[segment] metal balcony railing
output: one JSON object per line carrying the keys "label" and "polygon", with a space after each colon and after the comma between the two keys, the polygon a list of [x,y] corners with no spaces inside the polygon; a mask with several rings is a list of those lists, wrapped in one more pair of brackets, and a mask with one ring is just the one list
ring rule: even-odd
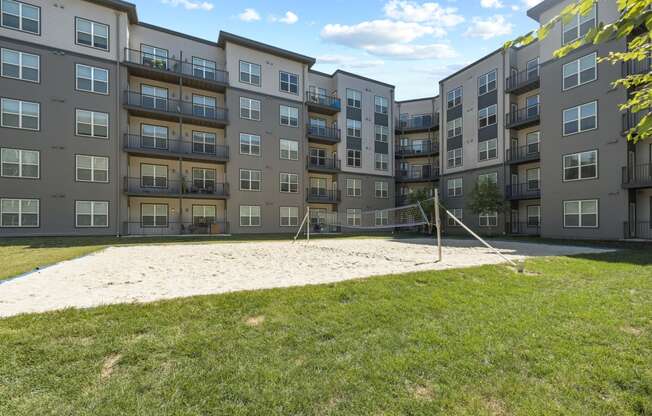
{"label": "metal balcony railing", "polygon": [[306,100],[308,104],[315,104],[320,106],[327,107],[338,112],[341,108],[341,100],[337,97],[326,95],[313,92],[306,92]]}
{"label": "metal balcony railing", "polygon": [[225,197],[229,196],[229,185],[226,183],[220,183],[209,181],[199,181],[171,179],[160,177],[125,177],[123,186],[124,192],[133,194],[159,196],[168,196]]}
{"label": "metal balcony railing", "polygon": [[437,113],[432,114],[425,114],[408,116],[407,118],[401,118],[396,121],[396,125],[398,129],[403,129],[407,130],[414,129],[424,129],[437,127],[439,124],[439,118]]}
{"label": "metal balcony railing", "polygon": [[519,109],[516,111],[510,112],[505,115],[505,122],[506,128],[515,128],[526,127],[530,125],[538,123],[540,116],[539,106],[537,103],[536,105],[532,105],[525,108]]}
{"label": "metal balcony railing", "polygon": [[621,115],[622,119],[622,135],[627,135],[630,129],[638,125],[638,124],[645,115],[649,113],[649,111],[640,111],[635,113],[633,112],[627,111]]}
{"label": "metal balcony railing", "polygon": [[541,223],[519,222],[508,222],[506,225],[508,233],[514,235],[540,235]]}
{"label": "metal balcony railing", "polygon": [[624,222],[624,237],[627,239],[637,239],[652,240],[652,222]]}
{"label": "metal balcony railing", "polygon": [[173,58],[159,56],[133,49],[125,48],[125,62],[140,65],[155,70],[165,72],[176,75],[180,75],[200,79],[206,81],[227,84],[229,80],[227,71],[213,67],[180,60]]}
{"label": "metal balcony railing", "polygon": [[631,166],[622,167],[622,182],[623,186],[628,187],[652,187],[652,164],[639,164]]}
{"label": "metal balcony railing", "polygon": [[203,219],[202,221],[190,222],[185,222],[171,221],[161,224],[149,224],[145,221],[137,222],[123,222],[123,235],[130,235],[156,236],[167,235],[204,235],[229,234],[229,222],[218,219]]}
{"label": "metal balcony railing", "polygon": [[307,135],[311,138],[315,138],[328,141],[335,142],[339,142],[341,138],[341,132],[339,128],[308,125],[307,128]]}
{"label": "metal balcony railing", "polygon": [[158,97],[131,91],[125,91],[125,105],[141,109],[178,116],[185,116],[225,123],[228,121],[228,110],[225,108],[208,106],[180,100]]}
{"label": "metal balcony railing", "polygon": [[511,148],[506,150],[506,159],[508,163],[516,163],[534,161],[538,160],[540,158],[540,154],[539,143],[535,144],[520,146],[515,148]]}
{"label": "metal balcony railing", "polygon": [[339,159],[322,157],[307,156],[307,169],[322,170],[340,170],[341,166],[341,162]]}
{"label": "metal balcony railing", "polygon": [[322,202],[325,203],[335,203],[341,201],[341,192],[335,189],[319,188],[310,187],[306,189],[306,196],[307,202],[311,202],[318,203]]}
{"label": "metal balcony railing", "polygon": [[405,181],[416,181],[423,180],[421,181],[434,180],[439,177],[439,167],[433,166],[423,167],[421,170],[398,170],[396,174],[396,180]]}
{"label": "metal balcony railing", "polygon": [[630,61],[621,63],[622,67],[622,76],[624,77],[630,75],[637,75],[649,73],[652,69],[652,58],[648,58],[640,61]]}
{"label": "metal balcony railing", "polygon": [[529,91],[539,87],[540,79],[538,65],[536,69],[523,70],[507,78],[506,79],[505,91],[508,93],[512,92],[515,93],[520,93]]}
{"label": "metal balcony railing", "polygon": [[424,141],[419,143],[413,143],[406,145],[397,145],[395,148],[395,154],[398,156],[414,156],[425,155],[439,152],[439,143],[436,141]]}
{"label": "metal balcony railing", "polygon": [[506,198],[511,200],[524,199],[533,199],[540,198],[541,194],[540,182],[536,181],[533,181],[529,183],[514,184],[506,186]]}
{"label": "metal balcony railing", "polygon": [[146,153],[150,152],[154,154],[168,153],[172,155],[178,155],[210,157],[221,160],[229,160],[229,147],[225,145],[220,145],[202,142],[192,142],[183,140],[137,135],[125,134],[124,139],[124,150],[137,150]]}

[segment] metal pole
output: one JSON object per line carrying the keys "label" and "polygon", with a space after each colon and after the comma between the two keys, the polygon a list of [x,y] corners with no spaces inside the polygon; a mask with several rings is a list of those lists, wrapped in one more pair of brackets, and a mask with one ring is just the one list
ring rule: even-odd
{"label": "metal pole", "polygon": [[442,262],[442,255],[441,232],[441,224],[439,208],[439,195],[438,188],[435,188],[435,218],[436,230],[437,236],[436,234],[438,249],[438,262]]}
{"label": "metal pole", "polygon": [[310,208],[308,205],[307,210],[306,218],[307,220],[306,226],[307,228],[307,241],[309,244],[310,240],[310,218]]}

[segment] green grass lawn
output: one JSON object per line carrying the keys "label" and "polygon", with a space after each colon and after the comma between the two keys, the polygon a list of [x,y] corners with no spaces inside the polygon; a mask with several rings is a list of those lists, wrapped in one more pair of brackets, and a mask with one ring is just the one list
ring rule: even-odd
{"label": "green grass lawn", "polygon": [[649,249],[596,255],[528,260],[525,275],[518,275],[502,266],[406,274],[326,285],[189,298],[142,305],[117,305],[95,309],[22,316],[0,320],[0,415],[452,415],[652,415],[652,256]]}

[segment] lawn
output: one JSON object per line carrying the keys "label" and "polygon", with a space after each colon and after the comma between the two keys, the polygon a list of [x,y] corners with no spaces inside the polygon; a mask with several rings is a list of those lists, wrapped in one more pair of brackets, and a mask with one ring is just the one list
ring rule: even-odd
{"label": "lawn", "polygon": [[503,265],[391,276],[326,285],[198,297],[140,305],[117,305],[88,310],[22,316],[0,320],[0,415],[430,415],[439,414],[494,415],[652,415],[652,257],[649,249],[605,254],[528,260],[525,275],[517,275]]}

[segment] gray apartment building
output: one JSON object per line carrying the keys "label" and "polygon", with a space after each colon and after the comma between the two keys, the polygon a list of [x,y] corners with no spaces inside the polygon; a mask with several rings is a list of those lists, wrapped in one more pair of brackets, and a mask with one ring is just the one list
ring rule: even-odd
{"label": "gray apartment building", "polygon": [[[343,232],[337,224],[360,225],[363,211],[376,211],[376,225],[387,223],[385,209],[408,203],[412,193],[431,195],[438,188],[446,208],[480,233],[592,239],[652,238],[652,142],[628,143],[624,134],[641,114],[622,114],[617,107],[630,92],[610,85],[620,74],[650,72],[650,61],[621,68],[597,62],[596,57],[627,48],[625,40],[581,48],[559,60],[552,52],[601,23],[617,17],[615,1],[599,0],[590,14],[557,26],[547,37],[528,46],[497,50],[439,81],[438,96],[396,102],[394,86],[340,70],[328,74],[313,70],[314,58],[222,31],[214,42],[140,22],[134,5],[120,0],[1,0],[0,236],[63,235],[123,235],[293,233],[309,208],[312,232]],[[476,216],[468,206],[476,182],[494,182],[504,195],[505,210]],[[545,0],[527,12],[537,22],[545,22],[573,0]],[[462,231],[448,219],[445,232]]]}
{"label": "gray apartment building", "polygon": [[380,211],[394,206],[394,86],[342,71],[327,75],[311,69],[316,59],[221,31],[216,43],[140,22],[134,5],[120,0],[1,1],[0,47],[2,51],[0,145],[2,157],[0,181],[0,236],[61,235],[133,235],[259,233],[294,232],[310,206],[312,232],[338,232],[334,218],[355,225],[361,221],[361,211]]}

